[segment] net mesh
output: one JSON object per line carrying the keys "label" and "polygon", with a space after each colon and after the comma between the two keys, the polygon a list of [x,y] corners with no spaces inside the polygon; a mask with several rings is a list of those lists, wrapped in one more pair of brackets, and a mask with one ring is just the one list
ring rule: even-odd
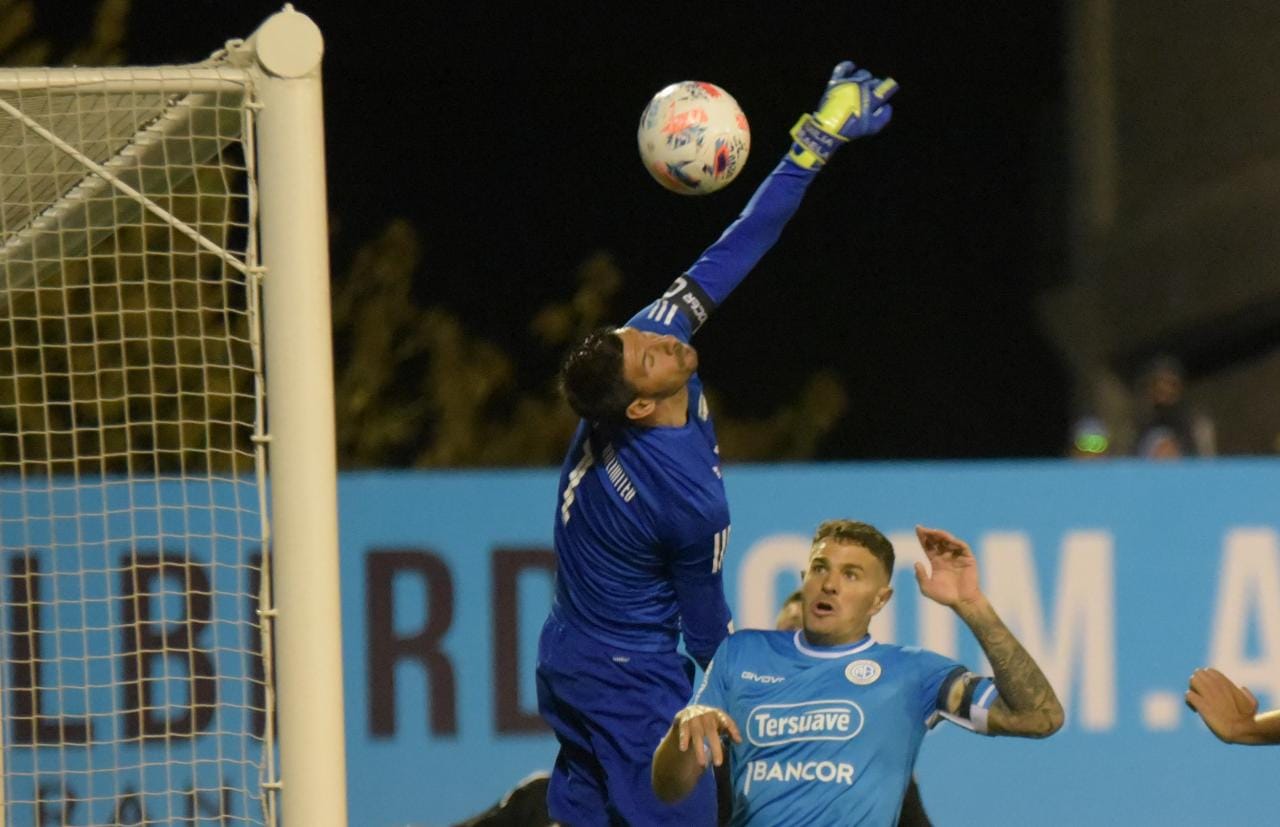
{"label": "net mesh", "polygon": [[267,692],[258,611],[263,580],[261,398],[251,137],[251,90],[237,72],[207,65],[166,70],[165,79],[51,72],[45,85],[0,76],[0,233],[0,540],[4,802],[9,824],[264,824],[271,820],[263,786],[268,773]]}

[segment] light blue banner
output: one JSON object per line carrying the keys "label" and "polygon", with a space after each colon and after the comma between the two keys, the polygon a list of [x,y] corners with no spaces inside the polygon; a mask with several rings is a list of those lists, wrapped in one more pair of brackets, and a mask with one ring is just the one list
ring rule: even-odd
{"label": "light blue banner", "polygon": [[[916,523],[947,528],[970,541],[978,555],[987,593],[1053,681],[1069,712],[1066,728],[1047,742],[983,738],[944,726],[926,739],[917,770],[926,806],[937,824],[1269,824],[1280,810],[1279,749],[1229,747],[1215,740],[1181,700],[1191,669],[1211,662],[1253,689],[1264,705],[1280,705],[1280,462],[1219,461],[1176,465],[1031,463],[835,465],[730,467],[726,472],[734,526],[725,566],[726,586],[739,626],[769,626],[780,600],[796,585],[814,526],[837,515],[871,521],[892,537],[898,550],[897,594],[872,631],[881,639],[924,645],[984,667],[975,641],[950,613],[919,597],[910,566],[919,553],[910,531]],[[543,472],[348,474],[341,487],[348,758],[353,825],[447,825],[488,807],[525,774],[551,766],[554,739],[536,730],[533,668],[537,633],[549,602],[551,579],[547,568],[557,475]]]}
{"label": "light blue banner", "polygon": [[[830,517],[863,518],[891,535],[899,554],[896,595],[872,628],[879,639],[919,644],[984,668],[974,640],[949,612],[919,597],[910,566],[920,554],[910,530],[917,523],[947,528],[972,542],[994,605],[1048,673],[1068,709],[1068,726],[1047,742],[982,738],[944,725],[926,739],[917,771],[926,805],[938,825],[1267,824],[1280,812],[1280,749],[1224,746],[1182,705],[1190,670],[1211,663],[1254,690],[1266,708],[1280,704],[1280,462],[1258,460],[1167,465],[1031,463],[738,466],[726,470],[734,526],[723,570],[738,626],[770,626],[779,602],[797,583],[815,524]],[[0,526],[4,548],[5,756],[11,823],[90,824],[190,817],[205,825],[253,814],[263,700],[242,677],[254,678],[256,500],[248,481],[208,485],[114,480],[97,489],[21,493],[0,480]],[[536,716],[533,676],[536,638],[550,600],[556,472],[540,471],[345,474],[340,491],[349,800],[353,827],[448,826],[490,806],[526,774],[551,767],[556,747]],[[57,621],[91,628],[84,634],[48,634]],[[53,618],[53,595],[81,606]],[[190,698],[209,700],[191,716]],[[179,654],[140,654],[156,647]]]}

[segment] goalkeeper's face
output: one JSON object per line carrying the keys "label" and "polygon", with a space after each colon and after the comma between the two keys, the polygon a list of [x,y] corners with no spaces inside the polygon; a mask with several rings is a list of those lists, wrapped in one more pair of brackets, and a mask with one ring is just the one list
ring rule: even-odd
{"label": "goalkeeper's face", "polygon": [[623,377],[635,391],[637,397],[659,400],[672,396],[682,390],[698,367],[698,355],[696,349],[674,337],[625,327],[615,331],[623,343]]}

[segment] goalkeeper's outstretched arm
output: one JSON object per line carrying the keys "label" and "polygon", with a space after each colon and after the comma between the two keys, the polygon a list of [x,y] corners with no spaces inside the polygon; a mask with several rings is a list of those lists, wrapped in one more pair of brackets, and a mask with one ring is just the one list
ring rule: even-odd
{"label": "goalkeeper's outstretched arm", "polygon": [[795,141],[787,155],[758,188],[741,214],[716,242],[707,248],[686,274],[674,283],[663,298],[692,310],[694,332],[716,307],[721,304],[777,241],[788,220],[793,216],[816,173],[843,144],[854,138],[877,133],[887,125],[892,115],[892,106],[886,102],[898,90],[895,80],[878,78],[846,61],[836,67],[815,113],[804,115],[791,133]]}

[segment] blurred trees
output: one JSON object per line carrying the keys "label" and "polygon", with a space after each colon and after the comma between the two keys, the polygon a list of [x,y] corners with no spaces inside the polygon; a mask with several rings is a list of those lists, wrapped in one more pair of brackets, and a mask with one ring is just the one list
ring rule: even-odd
{"label": "blurred trees", "polygon": [[0,66],[45,66],[49,65],[84,66],[115,66],[124,63],[123,41],[127,30],[128,15],[131,9],[131,0],[99,0],[93,13],[94,21],[91,30],[82,41],[61,49],[45,32],[37,33],[36,3],[32,0],[0,0]]}
{"label": "blurred trees", "polygon": [[[334,280],[333,307],[336,347],[336,383],[339,456],[344,467],[433,467],[542,465],[559,463],[577,420],[558,394],[554,376],[548,374],[526,391],[517,380],[519,357],[468,331],[465,321],[439,306],[419,307],[414,300],[413,282],[422,269],[420,239],[414,226],[397,219],[358,251],[349,270]],[[736,418],[724,413],[710,389],[723,456],[729,460],[812,459],[823,436],[834,426],[846,408],[847,397],[839,378],[828,372],[814,373],[795,402],[759,417]],[[575,292],[565,300],[531,311],[526,332],[529,347],[554,358],[595,327],[621,319],[612,302],[625,278],[609,254],[595,253],[577,267]]]}
{"label": "blurred trees", "polygon": [[[407,221],[395,220],[359,250],[347,272],[335,278],[332,299],[336,350],[335,375],[339,459],[345,467],[418,467],[480,465],[532,465],[556,462],[575,425],[566,406],[558,405],[549,383],[545,392],[522,394],[515,392],[515,360],[495,345],[468,332],[464,321],[440,307],[419,307],[413,299],[413,283],[421,265],[418,233]],[[598,293],[600,268],[587,268],[580,294]]]}

